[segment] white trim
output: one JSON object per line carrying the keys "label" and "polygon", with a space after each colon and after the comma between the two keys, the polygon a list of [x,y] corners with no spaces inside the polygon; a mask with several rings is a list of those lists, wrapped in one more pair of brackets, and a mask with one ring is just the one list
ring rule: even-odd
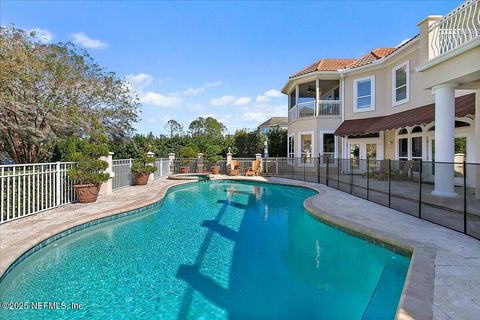
{"label": "white trim", "polygon": [[435,66],[443,62],[453,58],[472,49],[476,47],[480,44],[480,38],[476,38],[453,49],[430,60],[424,64],[415,68],[415,72],[422,72]]}
{"label": "white trim", "polygon": [[314,165],[313,160],[314,162],[313,158],[315,158],[315,131],[300,131],[302,132],[297,132],[297,134],[298,142],[296,142],[297,146],[298,156],[301,162],[302,154],[302,149],[301,151],[302,141],[301,136],[304,135],[310,135],[311,137],[311,162],[309,163],[305,163],[306,168],[307,167],[313,167]]}
{"label": "white trim", "polygon": [[[392,69],[392,105],[393,107],[406,103],[410,101],[409,99],[410,95],[409,96],[410,88],[410,77],[409,60],[406,60],[406,61],[396,66]],[[396,89],[397,91],[396,82],[396,71],[404,67],[405,67],[406,69],[406,98],[398,101],[396,99]]]}
{"label": "white trim", "polygon": [[291,157],[295,158],[295,134],[289,134],[287,137],[287,157],[289,158],[291,153],[290,152],[290,138],[293,137],[294,143],[293,156]]}
{"label": "white trim", "polygon": [[319,130],[319,152],[318,152],[320,156],[323,155],[324,151],[323,152],[324,140],[324,134],[333,134],[334,136],[334,157],[337,158],[338,156],[338,147],[337,149],[338,141],[338,136],[334,135],[334,130],[326,130],[323,129]]}
{"label": "white trim", "polygon": [[[353,112],[355,113],[373,111],[375,110],[375,91],[376,93],[375,84],[375,75],[359,78],[353,80]],[[357,102],[358,98],[357,95],[357,91],[358,83],[361,82],[366,81],[369,80],[371,84],[371,89],[370,93],[371,103],[369,107],[367,108],[358,108],[357,106]]]}

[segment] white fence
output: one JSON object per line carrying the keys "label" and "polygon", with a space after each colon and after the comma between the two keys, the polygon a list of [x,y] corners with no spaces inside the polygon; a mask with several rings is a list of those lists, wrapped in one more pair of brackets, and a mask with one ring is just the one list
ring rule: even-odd
{"label": "white fence", "polygon": [[75,194],[73,188],[73,182],[68,177],[66,173],[76,163],[68,162],[57,162],[55,163],[5,165],[0,165],[0,188],[1,192],[0,201],[0,223],[6,222],[12,220],[50,209],[72,202],[76,200]]}
{"label": "white fence", "polygon": [[480,0],[468,0],[455,9],[450,13],[435,23],[429,28],[429,32],[432,38],[431,43],[431,49],[433,54],[431,58],[434,58],[480,37]]}
{"label": "white fence", "polygon": [[[112,167],[114,175],[112,181],[112,185],[113,190],[116,190],[133,185],[134,183],[134,178],[131,172],[131,168],[133,164],[133,159],[120,159],[118,160],[112,160]],[[168,158],[160,158],[155,161],[154,165],[158,168],[157,169],[154,174],[154,179],[168,176],[170,170]]]}
{"label": "white fence", "polygon": [[[6,222],[47,210],[58,207],[62,205],[77,201],[73,186],[73,182],[67,175],[67,171],[77,164],[73,162],[56,162],[54,163],[24,164],[12,165],[0,165],[0,223]],[[122,188],[133,184],[133,178],[131,172],[132,159],[112,160],[112,169],[114,173],[112,180],[113,190]],[[158,168],[154,175],[155,179],[168,176],[170,168],[169,163],[169,159],[156,159],[155,164]]]}

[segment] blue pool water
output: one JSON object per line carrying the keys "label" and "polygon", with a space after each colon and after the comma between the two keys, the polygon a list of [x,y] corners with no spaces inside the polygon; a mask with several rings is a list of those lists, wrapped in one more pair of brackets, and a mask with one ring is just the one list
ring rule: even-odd
{"label": "blue pool water", "polygon": [[[33,302],[62,302],[53,310],[32,310],[32,305],[28,304],[28,310],[0,310],[0,319],[140,319],[144,318],[183,319],[386,319],[394,317],[408,268],[409,258],[350,235],[315,220],[303,209],[303,201],[316,193],[308,189],[269,184],[223,181],[209,181],[186,185],[169,192],[162,205],[147,211],[85,229],[56,241],[33,254],[11,271],[0,284],[0,301]],[[70,303],[81,304],[81,308],[73,310]]]}

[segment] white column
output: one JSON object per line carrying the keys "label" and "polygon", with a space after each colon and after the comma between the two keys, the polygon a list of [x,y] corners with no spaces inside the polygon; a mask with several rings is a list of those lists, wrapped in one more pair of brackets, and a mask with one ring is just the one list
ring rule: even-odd
{"label": "white column", "polygon": [[[432,91],[435,96],[435,186],[432,195],[444,197],[456,197],[457,195],[454,191],[454,166],[452,162],[454,161],[454,145],[455,123],[455,90],[456,84],[445,84],[432,88]],[[441,163],[443,162],[450,162],[451,164]]]}
{"label": "white column", "polygon": [[113,169],[113,162],[112,157],[114,153],[110,151],[108,157],[100,157],[100,160],[106,161],[108,164],[108,166],[104,172],[109,173],[110,177],[108,181],[103,183],[102,184],[100,188],[99,195],[109,195],[113,193],[113,182],[112,180],[114,176]]}
{"label": "white column", "polygon": [[[148,157],[155,157],[155,153],[151,151],[148,151],[147,154]],[[151,173],[149,176],[149,181],[153,181],[154,179],[154,173]],[[155,163],[151,163],[150,165],[155,166]]]}
{"label": "white column", "polygon": [[297,106],[296,108],[296,112],[295,119],[298,119],[299,117],[299,110],[298,106],[299,100],[299,86],[297,83],[295,91],[296,96],[295,105]]}
{"label": "white column", "polygon": [[315,116],[318,116],[319,112],[319,107],[320,93],[319,80],[317,77],[316,82],[316,93],[315,110]]}
{"label": "white column", "polygon": [[169,158],[169,174],[173,174],[174,172],[174,165],[175,155],[174,153],[170,153],[168,154]]}
{"label": "white column", "polygon": [[[466,172],[475,172],[475,198],[480,200],[480,89],[477,89],[475,93],[476,96],[475,101],[475,121],[474,123],[475,127],[475,131],[473,140],[474,149],[473,147],[474,156],[475,170],[471,170]],[[468,149],[467,153],[471,151]],[[467,178],[468,180],[468,175]]]}

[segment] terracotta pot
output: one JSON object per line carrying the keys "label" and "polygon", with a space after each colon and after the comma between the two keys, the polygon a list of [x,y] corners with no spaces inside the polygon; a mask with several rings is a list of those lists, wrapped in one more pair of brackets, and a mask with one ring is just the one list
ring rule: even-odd
{"label": "terracotta pot", "polygon": [[211,169],[211,173],[214,174],[219,174],[220,172],[220,166],[212,166]]}
{"label": "terracotta pot", "polygon": [[135,174],[135,179],[136,185],[146,185],[148,182],[150,174],[148,173],[139,173]]}
{"label": "terracotta pot", "polygon": [[74,188],[78,198],[79,203],[91,203],[96,202],[100,188],[100,185],[91,184],[87,184],[85,185],[74,185]]}
{"label": "terracotta pot", "polygon": [[189,167],[180,167],[180,172],[181,174],[186,173],[190,172],[189,171]]}

